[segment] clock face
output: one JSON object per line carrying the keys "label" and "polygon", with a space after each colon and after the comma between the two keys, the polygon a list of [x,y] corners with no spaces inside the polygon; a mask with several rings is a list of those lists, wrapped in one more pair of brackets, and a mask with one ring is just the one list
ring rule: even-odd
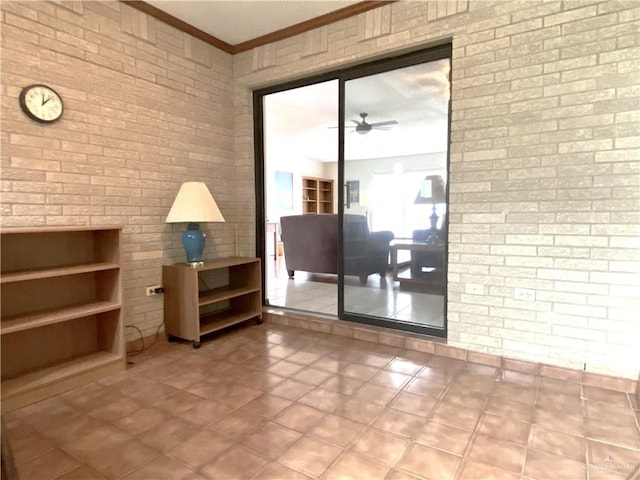
{"label": "clock face", "polygon": [[50,123],[59,119],[62,114],[63,108],[62,98],[51,88],[44,85],[31,85],[24,88],[19,96],[20,104],[24,112],[32,119],[42,123]]}

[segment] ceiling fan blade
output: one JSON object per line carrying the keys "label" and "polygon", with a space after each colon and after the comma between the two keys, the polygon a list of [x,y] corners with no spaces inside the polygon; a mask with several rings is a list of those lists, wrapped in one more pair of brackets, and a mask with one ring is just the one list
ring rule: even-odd
{"label": "ceiling fan blade", "polygon": [[353,120],[352,118],[351,122],[352,122],[356,125],[360,125],[360,122],[356,121],[358,120]]}
{"label": "ceiling fan blade", "polygon": [[375,127],[388,126],[393,125],[397,125],[398,123],[397,121],[393,120],[388,120],[390,121],[386,121],[380,122],[370,123],[371,126],[375,128]]}

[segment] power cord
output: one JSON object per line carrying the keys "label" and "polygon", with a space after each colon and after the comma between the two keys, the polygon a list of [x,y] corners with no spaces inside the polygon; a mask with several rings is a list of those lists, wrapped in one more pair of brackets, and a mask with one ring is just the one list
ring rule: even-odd
{"label": "power cord", "polygon": [[137,330],[139,334],[142,347],[142,349],[127,353],[127,356],[135,356],[140,354],[152,347],[157,341],[159,333],[161,328],[164,324],[162,321],[158,326],[153,341],[149,345],[145,346],[144,341],[144,337],[141,330],[137,326],[133,325],[126,325],[125,328],[133,328]]}

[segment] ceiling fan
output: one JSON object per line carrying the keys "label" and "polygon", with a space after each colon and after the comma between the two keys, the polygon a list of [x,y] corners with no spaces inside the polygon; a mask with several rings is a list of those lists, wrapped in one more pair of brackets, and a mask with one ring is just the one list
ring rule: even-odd
{"label": "ceiling fan", "polygon": [[373,129],[386,130],[390,129],[393,125],[397,125],[399,123],[395,120],[391,120],[378,122],[369,123],[365,120],[369,113],[360,113],[361,121],[356,120],[352,119],[351,121],[356,125],[346,125],[345,128],[353,128],[352,132],[356,132],[362,135],[369,133]]}

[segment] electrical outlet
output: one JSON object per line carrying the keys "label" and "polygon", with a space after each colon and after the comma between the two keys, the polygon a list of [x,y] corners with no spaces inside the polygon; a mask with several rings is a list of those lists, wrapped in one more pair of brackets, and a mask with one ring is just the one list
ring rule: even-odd
{"label": "electrical outlet", "polygon": [[157,292],[156,294],[156,289],[159,289],[163,286],[159,285],[155,285],[151,286],[147,286],[146,289],[146,296],[153,296],[158,294]]}
{"label": "electrical outlet", "polygon": [[530,301],[532,302],[536,300],[536,292],[534,289],[520,288],[514,288],[514,299],[524,301]]}

